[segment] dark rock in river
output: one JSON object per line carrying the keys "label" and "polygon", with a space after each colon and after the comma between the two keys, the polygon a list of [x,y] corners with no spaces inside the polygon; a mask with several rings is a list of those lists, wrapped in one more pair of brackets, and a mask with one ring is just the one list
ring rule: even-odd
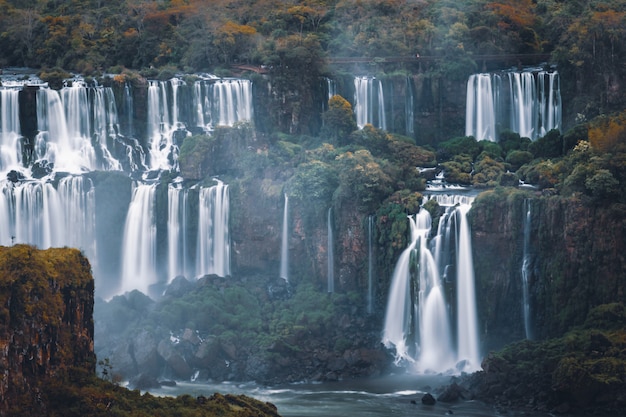
{"label": "dark rock in river", "polygon": [[422,398],[421,400],[422,404],[427,405],[434,405],[436,402],[435,398],[430,393],[426,393]]}

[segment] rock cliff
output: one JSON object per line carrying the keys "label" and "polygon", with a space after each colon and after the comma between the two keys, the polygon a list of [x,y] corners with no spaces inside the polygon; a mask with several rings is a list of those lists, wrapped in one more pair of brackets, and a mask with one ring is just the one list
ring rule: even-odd
{"label": "rock cliff", "polygon": [[51,249],[43,252],[27,245],[17,245],[10,248],[0,247],[0,415],[15,415],[15,404],[28,404],[34,415],[46,409],[41,398],[40,382],[72,367],[79,367],[95,373],[95,357],[93,345],[94,328],[92,319],[94,282],[91,276],[90,263],[77,249]]}

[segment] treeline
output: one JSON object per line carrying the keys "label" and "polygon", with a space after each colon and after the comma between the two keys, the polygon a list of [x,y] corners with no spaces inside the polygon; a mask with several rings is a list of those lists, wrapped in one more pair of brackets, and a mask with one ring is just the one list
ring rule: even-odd
{"label": "treeline", "polygon": [[192,70],[204,70],[236,62],[273,65],[291,53],[297,58],[335,56],[381,57],[422,54],[447,57],[439,71],[456,62],[463,68],[477,54],[553,53],[558,63],[579,67],[584,75],[592,74],[594,69],[609,68],[619,71],[624,55],[623,39],[626,33],[626,4],[617,0],[598,1],[516,0],[489,1],[483,0],[450,1],[402,0],[290,0],[163,0],[157,1],[135,0],[0,0],[0,66],[61,67],[82,72],[103,70],[119,65],[137,69],[152,66],[171,65]]}

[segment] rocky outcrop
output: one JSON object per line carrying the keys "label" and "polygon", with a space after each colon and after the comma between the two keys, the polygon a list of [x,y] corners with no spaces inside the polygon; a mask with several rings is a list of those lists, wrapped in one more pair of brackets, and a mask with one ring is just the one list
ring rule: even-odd
{"label": "rocky outcrop", "polygon": [[0,415],[12,415],[19,403],[29,403],[34,415],[44,410],[46,405],[41,402],[41,381],[73,367],[85,369],[89,372],[95,372],[95,357],[93,347],[94,328],[92,319],[94,282],[91,276],[89,261],[76,249],[51,249],[43,252],[27,245],[18,245],[10,248],[0,247]]}
{"label": "rocky outcrop", "polygon": [[512,189],[499,189],[486,192],[478,197],[471,211],[474,258],[478,300],[489,300],[489,303],[478,303],[482,332],[483,350],[488,351],[525,338],[522,299],[522,268],[524,245],[524,220],[528,203],[531,207],[530,242],[529,248],[531,256],[528,285],[532,337],[538,339],[560,336],[574,326],[582,324],[591,308],[597,305],[621,301],[626,290],[626,259],[623,255],[626,245],[626,229],[623,221],[626,210],[621,204],[598,206],[576,197],[541,196],[531,192]]}

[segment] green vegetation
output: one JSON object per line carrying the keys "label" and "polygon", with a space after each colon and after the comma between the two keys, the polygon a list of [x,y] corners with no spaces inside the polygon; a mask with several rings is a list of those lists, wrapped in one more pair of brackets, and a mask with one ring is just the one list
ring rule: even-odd
{"label": "green vegetation", "polygon": [[623,304],[615,303],[598,306],[590,311],[584,325],[567,333],[563,337],[540,342],[524,341],[513,344],[498,353],[490,353],[484,364],[485,373],[481,396],[488,396],[502,393],[490,387],[493,383],[505,386],[515,381],[522,382],[513,390],[507,390],[504,395],[505,400],[515,403],[528,404],[528,398],[534,398],[552,407],[564,404],[568,407],[587,407],[591,405],[611,408],[624,403],[624,379],[626,375],[626,333],[624,329],[626,325],[626,311]]}

